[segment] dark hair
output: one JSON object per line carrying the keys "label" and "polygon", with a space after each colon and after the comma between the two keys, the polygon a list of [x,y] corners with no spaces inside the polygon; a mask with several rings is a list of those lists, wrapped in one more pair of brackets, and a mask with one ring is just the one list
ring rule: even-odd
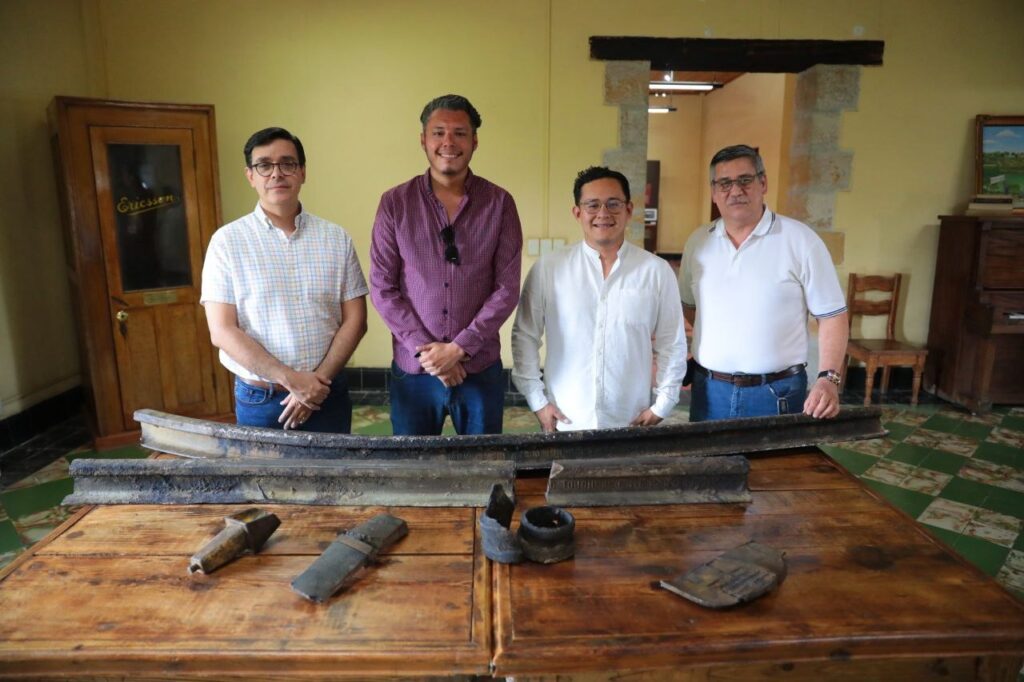
{"label": "dark hair", "polygon": [[626,177],[622,173],[610,169],[606,167],[592,166],[580,172],[576,177],[573,188],[574,203],[578,205],[580,200],[582,187],[586,184],[599,179],[610,178],[617,180],[620,184],[625,195],[626,201],[630,201],[631,197],[629,183]]}
{"label": "dark hair", "polygon": [[303,146],[299,138],[295,136],[285,129],[278,127],[269,127],[256,132],[250,136],[244,147],[244,152],[246,167],[252,167],[252,152],[255,147],[262,146],[270,143],[275,140],[280,139],[292,142],[297,149],[299,165],[304,167],[306,164],[306,160]]}
{"label": "dark hair", "polygon": [[421,125],[425,128],[428,120],[434,111],[439,110],[461,111],[466,112],[469,118],[473,133],[482,125],[482,120],[480,115],[467,98],[459,95],[452,94],[448,94],[436,98],[427,103],[422,112],[420,117]]}
{"label": "dark hair", "polygon": [[715,168],[717,164],[741,158],[749,158],[755,167],[756,175],[765,175],[765,169],[763,161],[758,151],[754,148],[747,145],[740,144],[726,147],[717,152],[713,157],[710,164],[709,171],[710,181],[714,183],[715,177]]}

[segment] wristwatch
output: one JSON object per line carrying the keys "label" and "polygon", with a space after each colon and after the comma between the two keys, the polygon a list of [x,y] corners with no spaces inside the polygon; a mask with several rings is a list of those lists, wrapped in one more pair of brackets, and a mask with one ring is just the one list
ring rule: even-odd
{"label": "wristwatch", "polygon": [[829,370],[824,370],[818,373],[817,378],[824,378],[835,385],[837,387],[839,387],[841,380],[840,375],[837,371],[832,369],[827,369]]}

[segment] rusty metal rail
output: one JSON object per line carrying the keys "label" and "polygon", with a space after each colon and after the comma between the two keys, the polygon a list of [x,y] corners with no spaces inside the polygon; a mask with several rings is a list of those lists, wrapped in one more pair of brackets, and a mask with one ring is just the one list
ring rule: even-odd
{"label": "rusty metal rail", "polygon": [[883,437],[887,433],[881,425],[879,407],[847,408],[835,419],[819,420],[803,415],[796,415],[702,422],[644,428],[626,428],[547,433],[458,436],[371,436],[283,431],[200,420],[151,410],[136,410],[135,419],[142,424],[142,446],[154,450],[192,458],[299,459],[479,461],[494,460],[513,462],[517,469],[547,469],[553,461],[648,455],[682,455],[699,456],[745,454],[816,445],[822,443]]}
{"label": "rusty metal rail", "polygon": [[323,505],[465,507],[486,505],[493,485],[500,484],[512,491],[516,468],[509,462],[462,462],[376,461],[244,460],[230,459],[208,460],[121,460],[82,459],[73,461],[69,471],[74,480],[74,493],[64,500],[63,504],[196,504],[273,503]]}

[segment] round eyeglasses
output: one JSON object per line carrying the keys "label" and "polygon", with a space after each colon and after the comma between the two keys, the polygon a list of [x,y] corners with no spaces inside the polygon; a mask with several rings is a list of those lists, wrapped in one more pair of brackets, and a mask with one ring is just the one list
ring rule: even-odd
{"label": "round eyeglasses", "polygon": [[281,175],[289,176],[295,174],[300,166],[299,162],[293,161],[284,161],[276,163],[266,162],[260,162],[250,166],[256,173],[263,177],[270,177],[275,166],[279,169]]}
{"label": "round eyeglasses", "polygon": [[580,203],[580,208],[588,214],[593,215],[598,214],[603,206],[610,214],[617,214],[622,212],[627,202],[618,198],[613,198],[603,202],[596,200],[589,200]]}

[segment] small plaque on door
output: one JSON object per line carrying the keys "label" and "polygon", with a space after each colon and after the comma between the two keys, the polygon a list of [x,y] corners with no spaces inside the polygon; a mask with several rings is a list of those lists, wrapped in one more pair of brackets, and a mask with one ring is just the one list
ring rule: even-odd
{"label": "small plaque on door", "polygon": [[149,292],[143,294],[143,304],[148,306],[173,303],[177,301],[178,295],[176,291],[170,290],[165,291]]}

